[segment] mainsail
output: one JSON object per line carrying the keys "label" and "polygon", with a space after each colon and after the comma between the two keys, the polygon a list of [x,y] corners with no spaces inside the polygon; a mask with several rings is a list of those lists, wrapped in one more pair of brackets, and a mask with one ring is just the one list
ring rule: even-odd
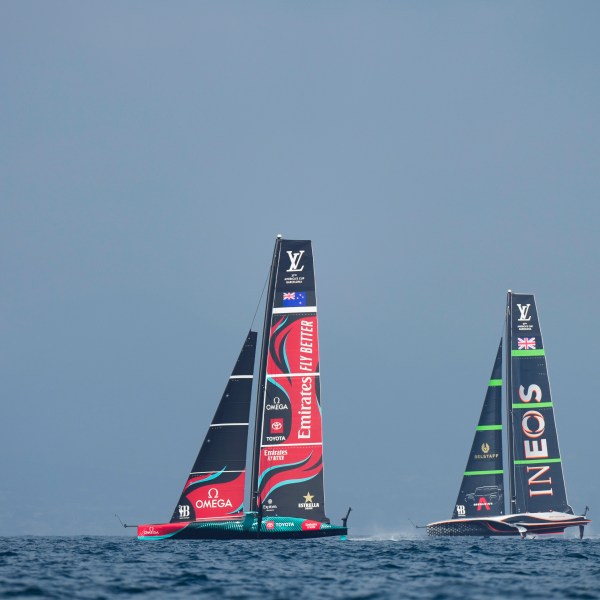
{"label": "mainsail", "polygon": [[507,380],[509,385],[507,403],[509,430],[509,449],[513,465],[511,472],[511,513],[556,511],[573,514],[567,500],[543,342],[534,295],[508,293],[509,326],[507,333],[509,338],[508,349],[509,355]]}
{"label": "mainsail", "polygon": [[275,246],[268,291],[259,379],[251,498],[254,506],[263,517],[276,516],[298,517],[315,521],[325,521],[323,471],[317,308],[313,259],[311,242],[278,239]]}
{"label": "mainsail", "polygon": [[453,518],[493,516],[504,514],[504,501],[502,455],[502,419],[501,401],[502,379],[502,339],[499,346],[477,428],[453,514]]}
{"label": "mainsail", "polygon": [[229,519],[243,512],[247,435],[257,337],[257,332],[250,331],[245,341],[213,419],[171,519],[171,523],[208,519],[212,520]]}

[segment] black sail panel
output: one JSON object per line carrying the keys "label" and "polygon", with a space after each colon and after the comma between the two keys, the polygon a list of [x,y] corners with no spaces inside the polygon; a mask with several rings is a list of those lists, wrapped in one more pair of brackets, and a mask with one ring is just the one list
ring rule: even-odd
{"label": "black sail panel", "polygon": [[317,306],[312,248],[311,241],[278,239],[275,250],[265,322],[266,327],[259,385],[253,491],[262,517],[277,516],[298,517],[318,521],[326,521],[324,503],[322,435]]}
{"label": "black sail panel", "polygon": [[173,514],[170,522],[182,522],[207,519],[226,519],[243,513],[247,437],[253,373],[257,338],[256,332],[250,331],[246,339],[205,438]]}
{"label": "black sail panel", "polygon": [[545,353],[534,295],[509,293],[510,329],[510,385],[508,401],[509,419],[513,427],[509,434],[512,444],[515,509],[517,513],[558,511],[572,513],[572,508],[568,505],[563,474]]}
{"label": "black sail panel", "polygon": [[502,454],[502,416],[501,401],[502,379],[502,341],[501,339],[477,428],[453,514],[454,519],[461,518],[504,515],[503,463]]}

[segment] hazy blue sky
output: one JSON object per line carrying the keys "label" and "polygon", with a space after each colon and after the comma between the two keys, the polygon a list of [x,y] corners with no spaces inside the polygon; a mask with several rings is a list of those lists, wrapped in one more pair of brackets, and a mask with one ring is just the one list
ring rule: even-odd
{"label": "hazy blue sky", "polygon": [[129,522],[160,522],[169,518],[247,331],[267,273],[275,235],[313,240],[320,310],[327,514],[337,522],[351,503],[354,533],[408,532],[408,516],[421,523],[450,517],[502,329],[506,289],[535,293],[544,334],[570,504],[579,512],[587,503],[600,520],[598,375],[600,219],[600,2],[367,1],[242,2],[39,2],[7,0],[0,6],[0,237],[1,433],[0,534],[119,534],[114,512]]}

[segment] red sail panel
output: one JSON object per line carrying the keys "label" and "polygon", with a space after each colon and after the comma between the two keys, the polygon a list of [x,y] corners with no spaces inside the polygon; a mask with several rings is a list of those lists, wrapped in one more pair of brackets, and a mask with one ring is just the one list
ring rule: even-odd
{"label": "red sail panel", "polygon": [[270,345],[267,366],[267,372],[269,376],[274,376],[291,373],[300,374],[317,372],[319,363],[318,332],[317,313],[302,316],[287,314],[274,315],[270,336]]}
{"label": "red sail panel", "polygon": [[207,520],[230,519],[233,515],[240,514],[244,499],[244,489],[245,471],[239,473],[231,473],[229,478],[226,473],[205,474],[198,477],[191,477],[184,488],[183,495],[187,502],[179,506],[185,511],[188,504],[192,506],[195,514],[195,520]]}

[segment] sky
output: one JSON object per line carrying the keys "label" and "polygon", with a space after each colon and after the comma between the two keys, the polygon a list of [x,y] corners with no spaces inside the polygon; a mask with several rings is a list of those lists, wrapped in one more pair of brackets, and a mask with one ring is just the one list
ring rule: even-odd
{"label": "sky", "polygon": [[0,6],[0,339],[0,535],[134,535],[120,528],[115,513],[128,523],[159,523],[169,519],[253,317],[269,267],[275,236],[313,240],[319,302],[322,406],[324,414],[326,511],[334,523],[352,506],[349,524],[356,535],[410,535],[413,525],[451,517],[502,329],[507,289],[535,293],[546,349],[569,501],[576,511],[600,509],[597,371],[599,329],[600,187],[600,6],[597,2],[355,1],[283,2],[109,1],[99,2],[8,0]]}

